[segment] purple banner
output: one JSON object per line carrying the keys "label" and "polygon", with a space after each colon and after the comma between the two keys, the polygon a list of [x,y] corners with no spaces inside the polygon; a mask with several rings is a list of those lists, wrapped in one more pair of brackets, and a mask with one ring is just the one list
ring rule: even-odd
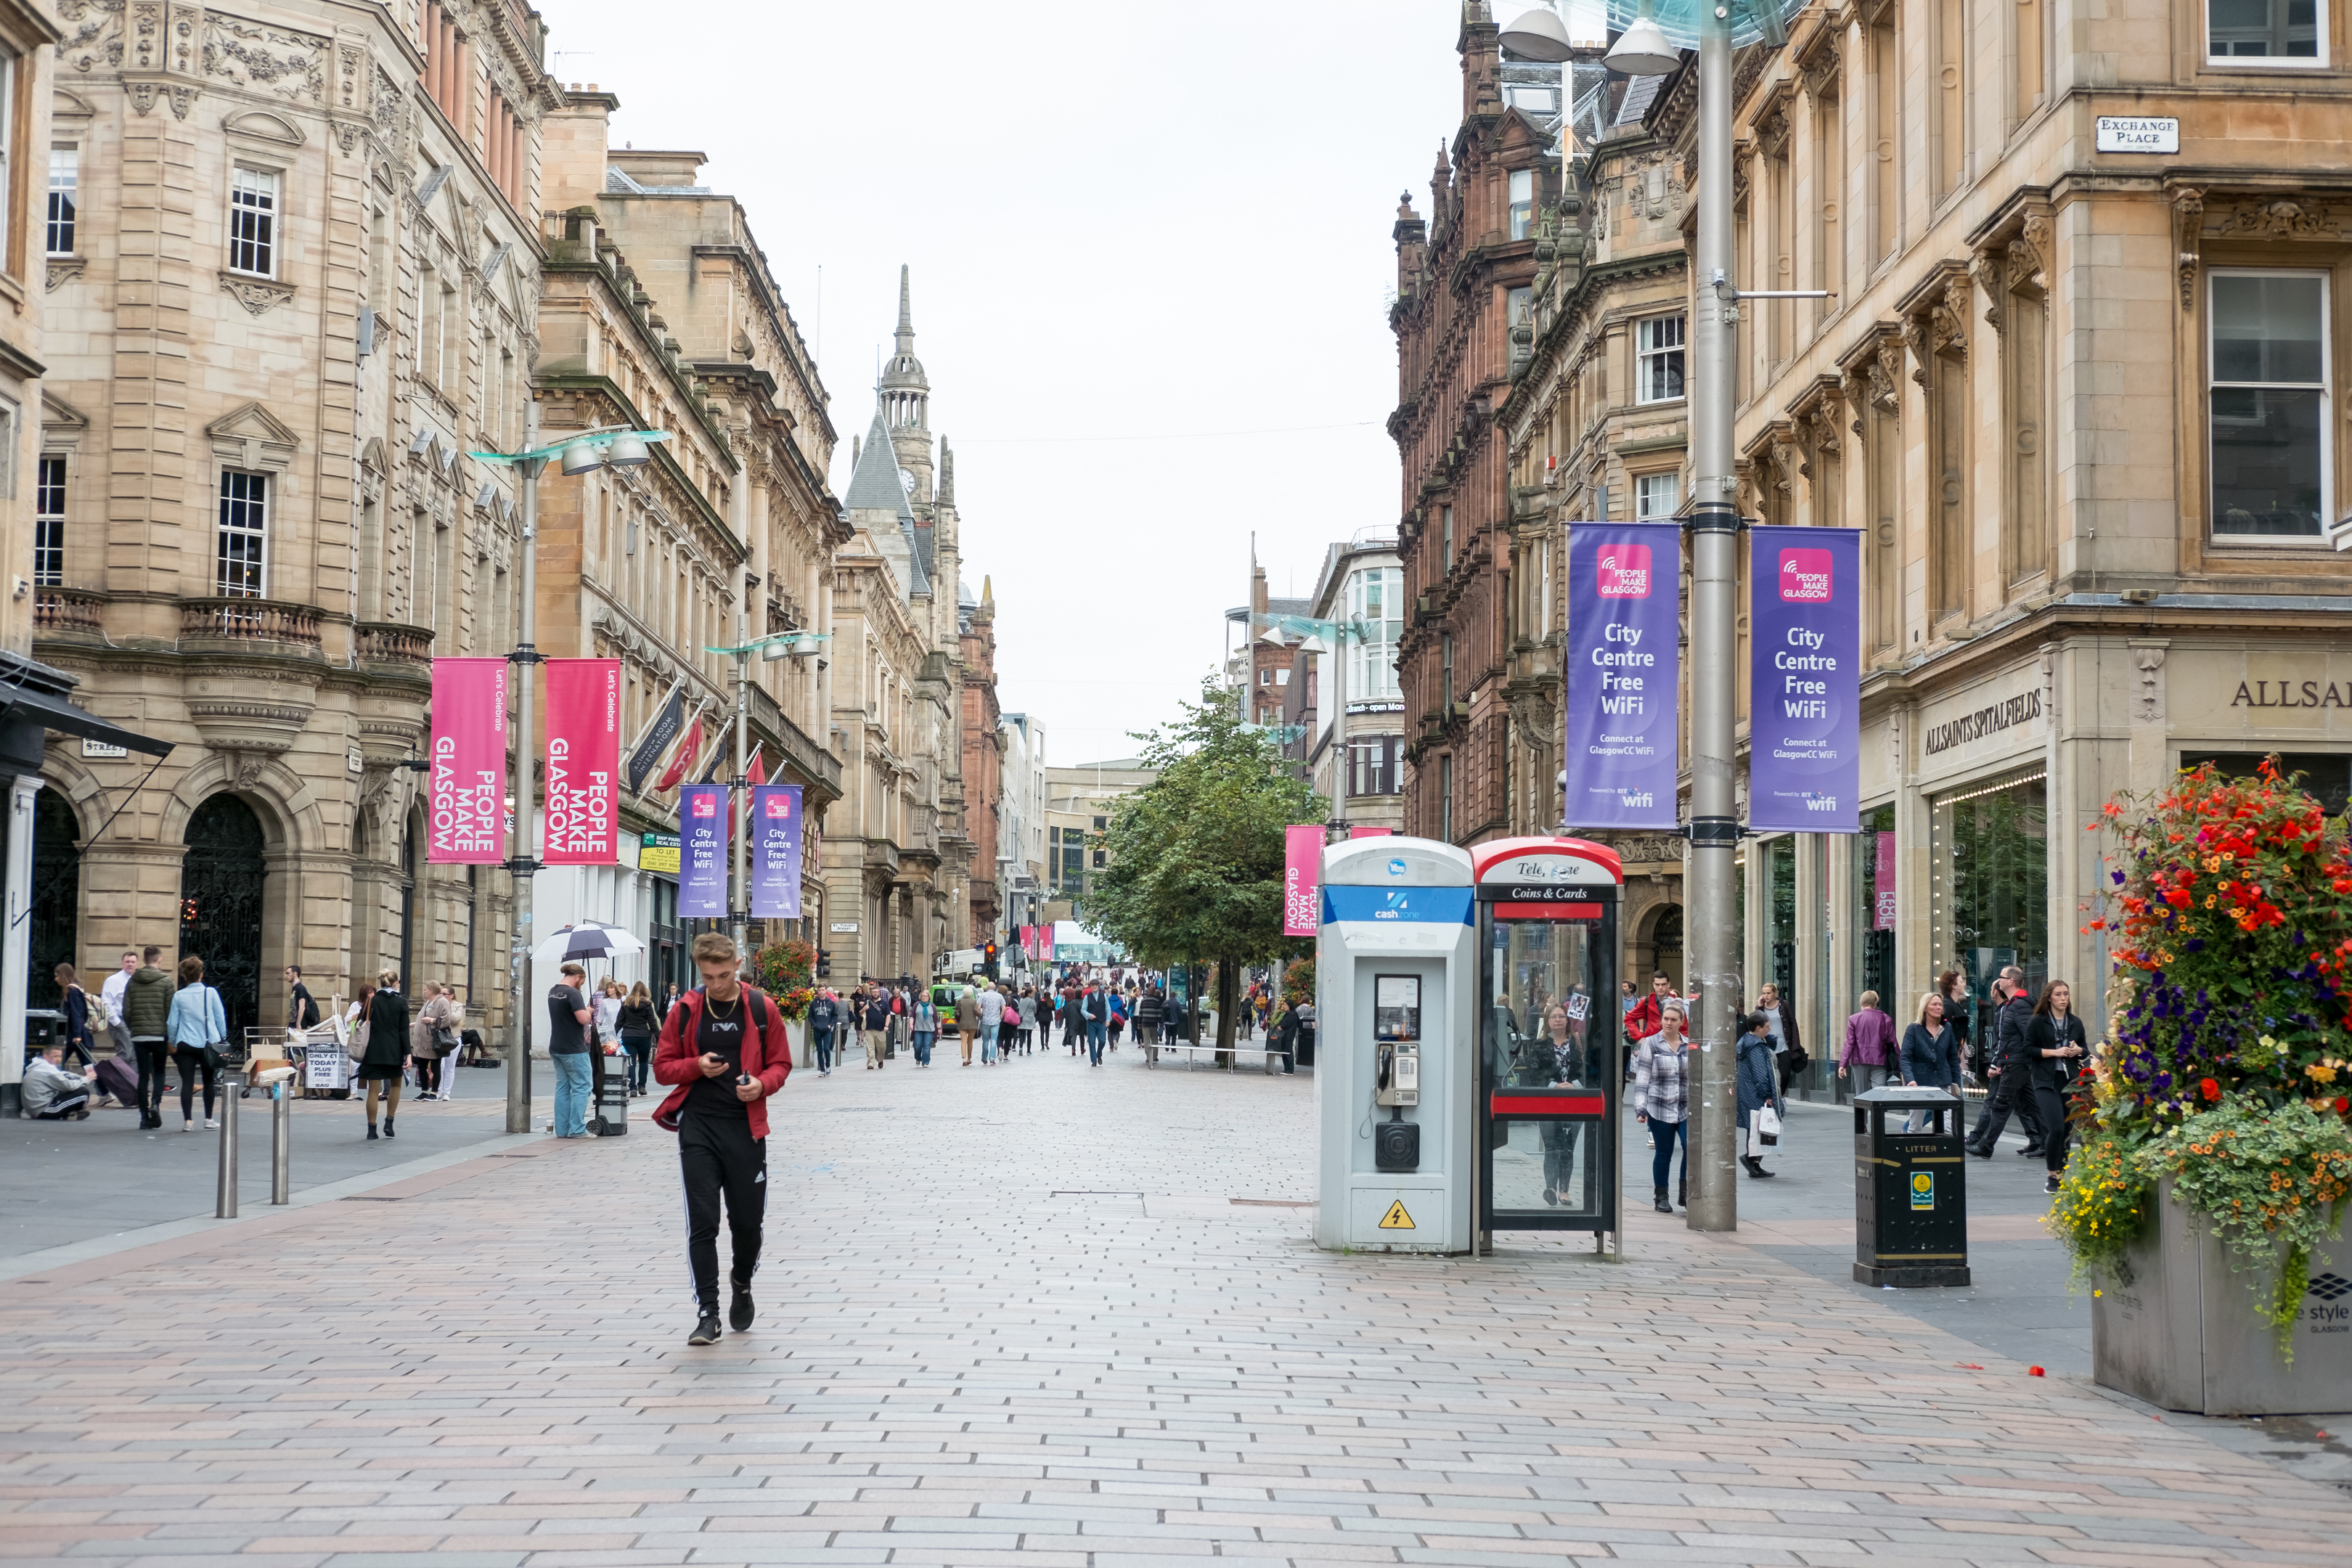
{"label": "purple banner", "polygon": [[752,862],[751,916],[758,919],[801,919],[801,876],[802,787],[791,785],[760,785],[752,788]]}
{"label": "purple banner", "polygon": [[691,784],[680,791],[680,870],[677,914],[682,919],[721,918],[727,916],[729,787],[722,784]]}
{"label": "purple banner", "polygon": [[1565,816],[1570,826],[1585,828],[1671,828],[1676,825],[1680,525],[1575,522],[1570,527],[1566,689]]}
{"label": "purple banner", "polygon": [[1757,526],[1750,530],[1751,657],[1748,826],[1755,831],[1859,832],[1859,530]]}

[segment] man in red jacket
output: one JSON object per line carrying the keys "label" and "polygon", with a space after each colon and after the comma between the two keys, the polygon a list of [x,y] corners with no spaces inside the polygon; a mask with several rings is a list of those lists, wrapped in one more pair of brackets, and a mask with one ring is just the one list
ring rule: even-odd
{"label": "man in red jacket", "polygon": [[719,1340],[716,1242],[722,1194],[732,1241],[730,1324],[737,1333],[750,1330],[755,1315],[750,1286],[761,1252],[766,1190],[767,1097],[781,1089],[793,1066],[784,1020],[773,999],[738,981],[739,952],[730,938],[716,931],[698,936],[691,951],[704,984],[678,999],[663,1025],[653,1066],[653,1078],[674,1089],[654,1115],[656,1124],[677,1132],[689,1227],[688,1258],[699,1316],[688,1344],[706,1345]]}
{"label": "man in red jacket", "polygon": [[1664,1005],[1677,1001],[1673,990],[1670,977],[1662,970],[1653,973],[1651,994],[1643,998],[1624,1015],[1622,1024],[1626,1042],[1631,1045],[1660,1032],[1662,1026],[1662,1009]]}

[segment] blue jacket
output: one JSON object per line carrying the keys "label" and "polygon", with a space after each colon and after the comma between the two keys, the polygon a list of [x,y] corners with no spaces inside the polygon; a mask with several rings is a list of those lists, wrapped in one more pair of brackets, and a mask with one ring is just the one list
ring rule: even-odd
{"label": "blue jacket", "polygon": [[227,1038],[225,1009],[216,990],[199,982],[174,992],[167,1017],[165,1037],[171,1049],[202,1050],[206,1045],[226,1045]]}
{"label": "blue jacket", "polygon": [[1923,1088],[1950,1088],[1961,1081],[1958,1036],[1948,1023],[1940,1025],[1932,1035],[1924,1024],[1915,1023],[1906,1028],[1900,1050],[1901,1076],[1906,1083],[1915,1083]]}
{"label": "blue jacket", "polygon": [[1778,1109],[1779,1101],[1775,1080],[1774,1058],[1769,1037],[1744,1034],[1738,1041],[1736,1062],[1739,1127],[1748,1127],[1750,1112],[1769,1103]]}

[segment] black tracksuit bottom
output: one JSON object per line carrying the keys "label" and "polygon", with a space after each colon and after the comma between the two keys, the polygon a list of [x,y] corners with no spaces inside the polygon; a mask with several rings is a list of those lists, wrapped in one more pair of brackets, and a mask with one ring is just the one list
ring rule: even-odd
{"label": "black tracksuit bottom", "polygon": [[698,1115],[689,1107],[679,1117],[679,1149],[688,1225],[688,1251],[697,1304],[705,1315],[719,1310],[717,1246],[722,1194],[732,1241],[732,1275],[735,1282],[748,1284],[756,1269],[761,1247],[766,1181],[764,1141],[752,1138],[746,1117]]}
{"label": "black tracksuit bottom", "polygon": [[1986,1150],[1995,1150],[2011,1113],[2018,1114],[2032,1145],[2047,1147],[2047,1133],[2026,1064],[2021,1060],[2004,1065],[1980,1111],[1978,1124],[1970,1135],[1970,1142]]}

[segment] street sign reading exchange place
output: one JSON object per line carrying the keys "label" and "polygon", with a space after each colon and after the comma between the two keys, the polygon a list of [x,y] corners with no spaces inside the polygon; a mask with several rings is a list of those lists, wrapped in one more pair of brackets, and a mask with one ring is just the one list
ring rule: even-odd
{"label": "street sign reading exchange place", "polygon": [[2105,153],[2178,154],[2179,148],[2179,121],[2170,117],[2099,116],[2095,123],[2095,151]]}

